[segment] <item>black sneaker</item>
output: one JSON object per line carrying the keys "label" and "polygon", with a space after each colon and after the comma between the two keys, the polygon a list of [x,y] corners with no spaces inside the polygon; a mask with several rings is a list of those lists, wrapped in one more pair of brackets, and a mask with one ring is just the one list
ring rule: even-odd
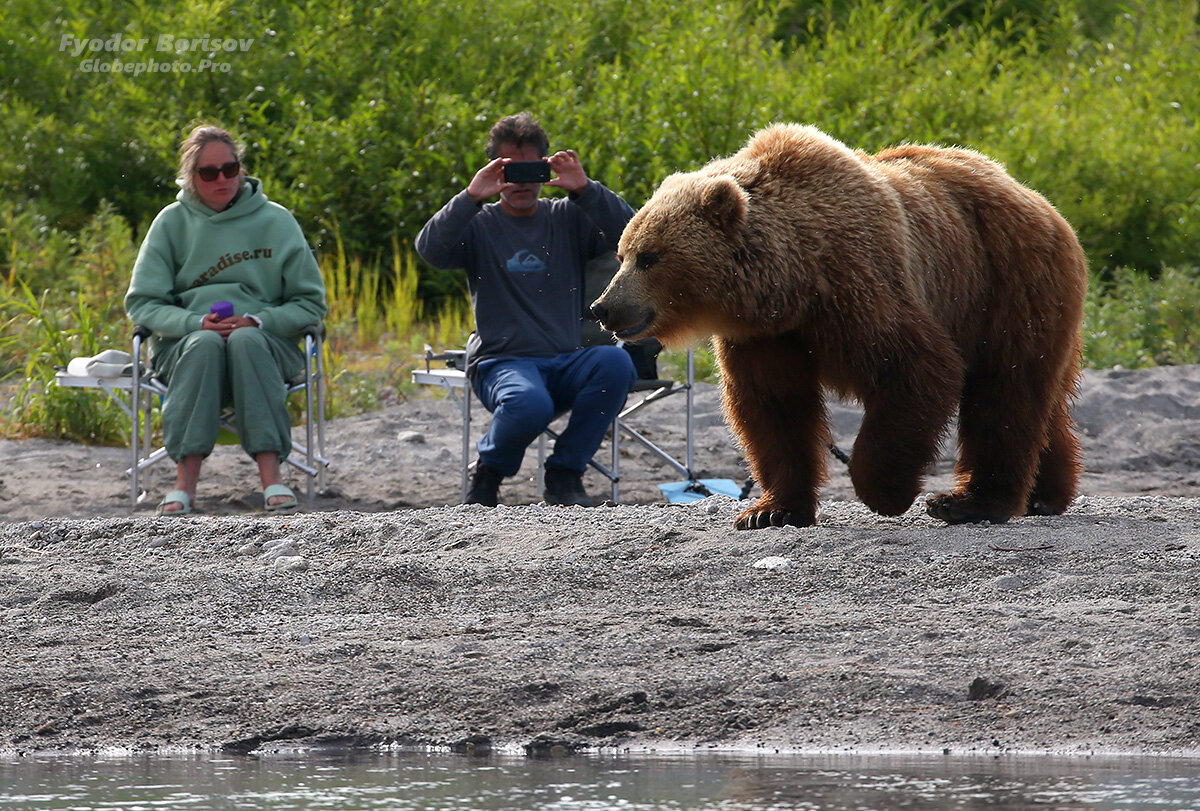
{"label": "black sneaker", "polygon": [[495,507],[498,503],[498,492],[503,476],[500,472],[480,462],[476,466],[464,504],[479,504],[490,507]]}
{"label": "black sneaker", "polygon": [[552,505],[595,507],[595,500],[587,494],[582,484],[582,474],[561,468],[547,468],[544,475],[545,489],[543,494],[545,502]]}

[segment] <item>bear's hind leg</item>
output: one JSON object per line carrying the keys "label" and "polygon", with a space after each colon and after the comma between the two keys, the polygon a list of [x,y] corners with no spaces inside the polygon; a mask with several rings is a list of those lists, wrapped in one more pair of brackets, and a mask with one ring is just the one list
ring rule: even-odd
{"label": "bear's hind leg", "polygon": [[910,508],[922,488],[925,473],[936,457],[947,426],[957,406],[962,384],[962,372],[953,345],[932,326],[913,331],[905,343],[909,348],[907,356],[894,351],[890,365],[883,365],[869,392],[860,394],[866,412],[851,455],[850,474],[857,495],[868,508],[884,516],[900,516]]}
{"label": "bear's hind leg", "polygon": [[829,435],[823,398],[814,364],[806,353],[795,349],[792,342],[782,337],[735,343],[717,338],[714,342],[723,377],[722,395],[727,421],[746,457],[751,474],[763,492],[753,506],[743,511],[734,522],[737,529],[753,529],[787,525],[808,526],[815,524],[819,488],[824,480]]}
{"label": "bear's hind leg", "polygon": [[1040,453],[1038,470],[1033,489],[1027,501],[1026,515],[1056,515],[1065,512],[1073,500],[1077,492],[1081,463],[1081,453],[1078,439],[1074,431],[1067,398],[1064,394],[1051,415],[1047,444]]}
{"label": "bear's hind leg", "polygon": [[972,369],[967,378],[959,411],[959,458],[956,468],[958,487],[954,493],[933,495],[926,501],[929,515],[953,524],[982,522],[1003,523],[1013,516],[1025,514],[1043,448],[1047,447],[1047,433],[1051,408],[1049,401],[1053,387],[1043,372],[1031,365],[1019,370],[1015,366],[1007,374],[991,369]]}

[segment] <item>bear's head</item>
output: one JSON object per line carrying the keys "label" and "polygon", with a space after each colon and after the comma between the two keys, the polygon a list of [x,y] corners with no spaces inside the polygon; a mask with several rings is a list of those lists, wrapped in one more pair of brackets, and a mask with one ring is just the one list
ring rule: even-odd
{"label": "bear's head", "polygon": [[591,309],[602,325],[623,340],[653,336],[668,344],[677,344],[698,337],[725,331],[730,315],[731,275],[737,272],[736,257],[742,245],[748,204],[748,194],[731,175],[693,173],[670,175],[625,228],[618,245],[619,271]]}

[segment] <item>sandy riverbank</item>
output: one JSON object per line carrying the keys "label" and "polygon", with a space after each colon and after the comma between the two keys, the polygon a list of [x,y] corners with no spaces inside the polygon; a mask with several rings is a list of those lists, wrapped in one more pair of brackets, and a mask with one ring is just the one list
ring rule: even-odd
{"label": "sandy riverbank", "polygon": [[[305,514],[262,515],[249,464],[234,448],[221,448],[205,470],[198,516],[157,520],[147,505],[130,515],[119,450],[35,441],[2,443],[8,463],[0,484],[0,745],[0,750],[183,746],[247,751],[288,742],[543,746],[712,744],[800,749],[876,749],[1200,752],[1200,519],[1200,367],[1088,374],[1076,411],[1087,453],[1083,495],[1065,517],[1020,519],[1003,526],[945,527],[916,508],[896,520],[876,517],[854,500],[843,471],[835,468],[818,527],[738,533],[730,528],[737,502],[719,496],[687,506],[662,504],[654,482],[676,478],[630,449],[624,492],[637,503],[584,510],[538,506],[529,475],[507,485],[499,508],[448,507],[458,495],[456,413],[448,402],[424,398],[330,425],[333,491]],[[703,386],[697,395],[697,469],[706,477],[743,476],[717,412],[715,391]],[[648,423],[653,438],[669,446],[682,439],[681,398]],[[837,408],[838,442],[850,445],[856,418],[853,408]],[[949,456],[931,474],[930,489],[946,484]]]}

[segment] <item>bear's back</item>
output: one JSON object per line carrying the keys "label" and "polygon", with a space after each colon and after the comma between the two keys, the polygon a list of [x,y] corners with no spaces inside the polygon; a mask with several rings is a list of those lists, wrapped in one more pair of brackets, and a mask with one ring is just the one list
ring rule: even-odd
{"label": "bear's back", "polygon": [[716,171],[732,175],[750,191],[760,184],[784,181],[794,186],[823,189],[838,185],[841,194],[847,194],[860,185],[874,186],[876,179],[872,171],[857,154],[843,143],[813,127],[794,124],[777,124],[757,132],[742,150],[730,158],[709,165]]}
{"label": "bear's back", "polygon": [[[1009,174],[1003,165],[973,150],[947,147],[909,145],[883,150],[873,158],[904,198],[906,207],[911,211],[918,207],[917,199],[934,200],[941,217],[953,209],[978,240],[992,266],[1002,268],[1024,263],[1022,257],[1031,253],[1052,255],[1062,252],[1082,255],[1074,232],[1051,203],[1041,194],[1023,185]],[[1073,276],[1081,277],[1080,263],[1076,260]],[[1036,280],[1042,283],[1050,282],[1049,278]],[[1077,277],[1074,283],[1084,283]]]}
{"label": "bear's back", "polygon": [[969,149],[928,145],[904,145],[883,150],[876,155],[864,158],[874,162],[902,194],[914,185],[924,190],[953,198],[963,210],[974,214],[985,210],[1035,207],[1040,209],[1047,202],[1011,177],[1001,164]]}

